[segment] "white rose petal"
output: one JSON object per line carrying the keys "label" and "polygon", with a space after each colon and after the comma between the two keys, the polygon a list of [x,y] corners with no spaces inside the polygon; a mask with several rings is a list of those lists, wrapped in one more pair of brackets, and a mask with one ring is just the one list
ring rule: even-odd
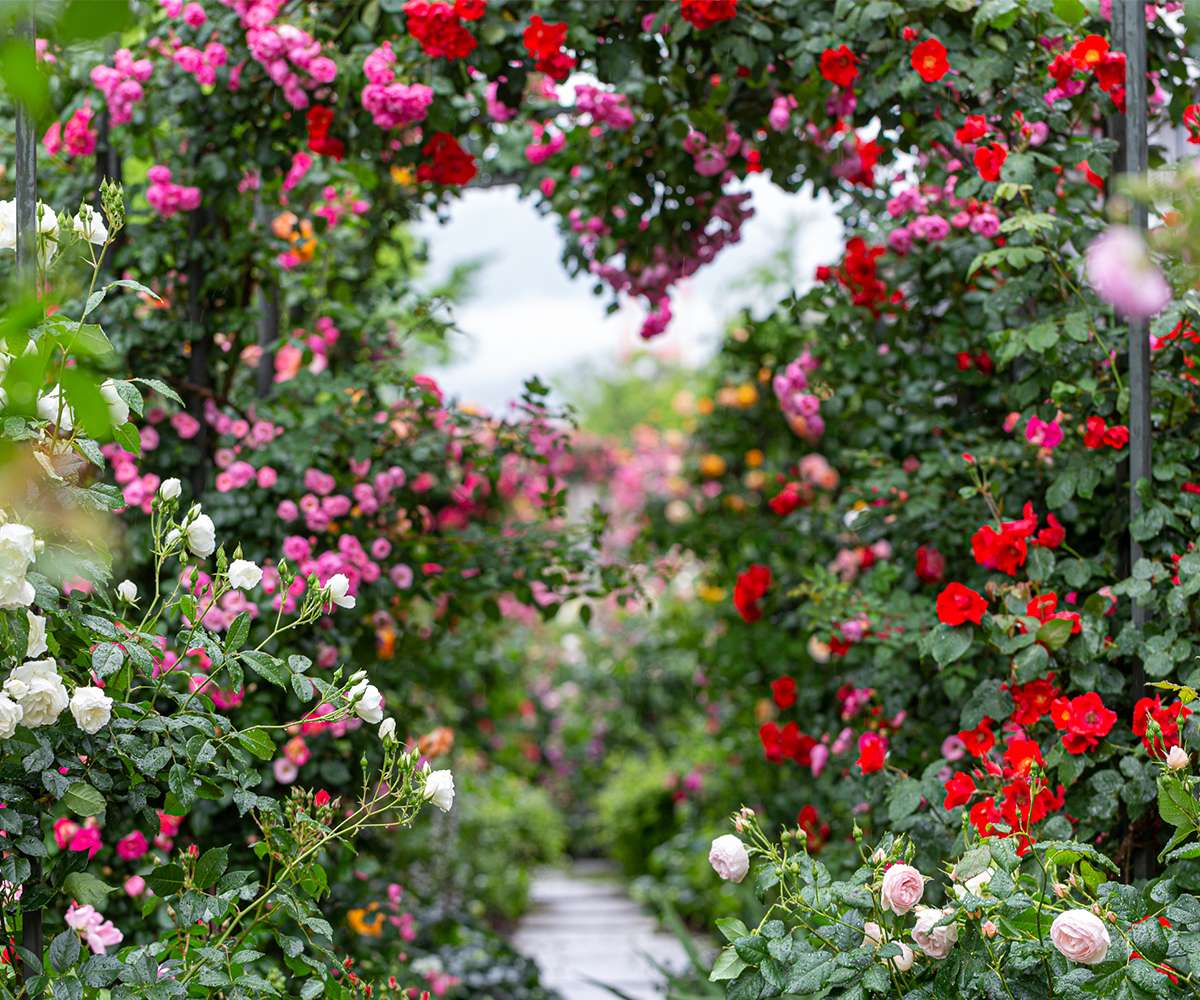
{"label": "white rose petal", "polygon": [[0,609],[11,609],[30,606],[36,596],[34,589],[26,579],[28,567],[35,560],[36,542],[33,529],[17,523],[10,523],[0,526]]}
{"label": "white rose petal", "polygon": [[1189,754],[1181,746],[1176,746],[1171,748],[1166,758],[1166,763],[1169,768],[1173,770],[1182,770],[1188,768],[1190,761]]}
{"label": "white rose petal", "polygon": [[10,739],[15,733],[17,726],[21,723],[23,716],[21,705],[14,701],[6,694],[0,693],[0,739]]}
{"label": "white rose petal", "polygon": [[137,601],[138,595],[138,589],[136,585],[133,581],[127,579],[118,584],[116,591],[120,600],[127,603],[133,603]]}
{"label": "white rose petal", "polygon": [[394,718],[388,717],[383,720],[378,729],[378,735],[381,740],[386,742],[394,739],[396,731],[396,722]]}
{"label": "white rose petal", "polygon": [[0,250],[6,250],[15,251],[16,245],[16,200],[0,201]]}
{"label": "white rose petal", "polygon": [[47,635],[46,628],[46,618],[27,611],[28,639],[26,654],[26,658],[36,657],[48,650],[46,639]]}
{"label": "white rose petal", "polygon": [[128,405],[118,392],[116,384],[113,379],[107,379],[99,386],[99,391],[107,406],[111,423],[115,426],[120,426],[127,422],[129,418],[130,410]]}
{"label": "white rose petal", "polygon": [[262,569],[253,562],[242,559],[232,561],[228,569],[229,582],[234,588],[244,590],[251,590],[259,584],[263,575]]}
{"label": "white rose petal", "polygon": [[23,712],[23,723],[31,728],[53,724],[67,706],[69,699],[67,691],[58,674],[56,662],[50,658],[27,662],[14,669],[4,683],[3,691],[20,705]]}
{"label": "white rose petal", "polygon": [[113,699],[105,695],[99,687],[78,687],[70,699],[70,711],[80,729],[89,734],[94,734],[108,724],[111,718]]}
{"label": "white rose petal", "polygon": [[331,576],[326,585],[326,590],[331,601],[337,606],[349,609],[355,608],[356,598],[348,594],[349,588],[349,579],[341,573]]}
{"label": "white rose petal", "polygon": [[425,799],[430,801],[439,809],[444,812],[448,812],[453,805],[455,790],[453,775],[450,770],[440,770],[429,773],[426,777],[423,792]]}
{"label": "white rose petal", "polygon": [[372,724],[376,724],[382,721],[384,701],[382,694],[374,685],[368,685],[354,703],[353,708],[357,715],[365,721]]}
{"label": "white rose petal", "polygon": [[37,402],[37,413],[40,418],[56,426],[62,432],[69,433],[73,430],[74,422],[74,412],[70,405],[63,400],[61,387],[56,385],[42,393]]}
{"label": "white rose petal", "polygon": [[84,240],[95,245],[102,245],[108,240],[108,231],[100,213],[89,205],[83,204],[74,219],[73,226],[75,232]]}
{"label": "white rose petal", "polygon": [[181,483],[179,479],[173,477],[165,480],[161,483],[158,492],[160,497],[166,500],[170,500],[177,499],[181,494]]}
{"label": "white rose petal", "polygon": [[212,554],[216,547],[215,534],[215,526],[211,518],[205,514],[199,514],[187,524],[185,531],[188,549],[199,558],[206,558]]}

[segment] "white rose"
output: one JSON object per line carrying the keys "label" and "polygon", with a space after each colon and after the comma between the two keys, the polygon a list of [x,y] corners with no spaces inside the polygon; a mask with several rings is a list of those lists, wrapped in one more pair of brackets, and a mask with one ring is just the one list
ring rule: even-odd
{"label": "white rose", "polygon": [[357,715],[365,721],[372,724],[376,724],[382,721],[384,701],[382,694],[374,685],[368,685],[354,703],[353,708]]}
{"label": "white rose", "polygon": [[36,407],[39,418],[57,426],[59,430],[65,433],[69,433],[73,430],[74,414],[72,407],[63,400],[61,387],[57,385],[45,391],[39,396]]}
{"label": "white rose", "polygon": [[136,585],[131,580],[125,579],[115,589],[120,600],[127,603],[133,603],[137,601],[138,595],[138,590]]}
{"label": "white rose", "polygon": [[188,547],[193,554],[201,558],[206,558],[212,554],[216,547],[215,534],[215,526],[211,518],[205,514],[199,514],[187,525],[185,530]]}
{"label": "white rose", "polygon": [[0,250],[6,250],[15,251],[16,245],[16,205],[15,200],[0,201]]}
{"label": "white rose", "polygon": [[129,418],[130,410],[128,405],[118,392],[116,384],[113,379],[107,379],[99,386],[99,391],[106,404],[112,426],[120,426],[127,422]]}
{"label": "white rose", "polygon": [[711,865],[720,878],[738,883],[744,879],[749,870],[749,858],[747,850],[739,838],[731,834],[727,834],[713,840],[708,858]]}
{"label": "white rose", "polygon": [[0,525],[0,608],[9,609],[29,606],[36,596],[34,589],[26,579],[28,567],[35,560],[36,544],[33,528],[15,523]]}
{"label": "white rose", "polygon": [[161,483],[158,492],[160,497],[165,500],[173,500],[178,498],[181,494],[181,483],[179,479],[173,477],[165,480]]}
{"label": "white rose", "polygon": [[244,559],[237,559],[232,562],[228,569],[228,577],[231,585],[236,589],[249,590],[257,586],[261,580],[263,575],[262,569],[252,562]]}
{"label": "white rose", "polygon": [[4,683],[2,690],[22,707],[24,724],[32,728],[53,724],[68,704],[68,693],[58,674],[55,661],[49,658],[27,662],[14,669]]}
{"label": "white rose", "polygon": [[356,603],[356,597],[348,595],[349,581],[345,575],[338,573],[331,576],[326,585],[326,590],[331,601],[337,606],[349,609],[355,608]]}
{"label": "white rose", "polygon": [[74,219],[73,227],[75,232],[84,240],[95,245],[102,245],[108,240],[108,231],[100,213],[89,205],[83,204]]}
{"label": "white rose", "polygon": [[912,938],[925,954],[934,959],[942,959],[947,956],[957,941],[958,927],[955,922],[942,926],[934,926],[953,911],[927,906],[918,906],[916,923],[912,931]]}
{"label": "white rose", "polygon": [[39,201],[36,210],[37,220],[39,261],[43,269],[49,266],[59,248],[59,226],[57,215],[51,207]]}
{"label": "white rose", "polygon": [[1095,965],[1105,961],[1111,941],[1107,928],[1102,920],[1090,911],[1082,909],[1072,909],[1059,914],[1052,923],[1050,931],[1051,940],[1057,950],[1069,960],[1086,965]]}
{"label": "white rose", "polygon": [[453,774],[450,770],[439,770],[430,772],[426,777],[423,792],[425,799],[429,800],[439,809],[444,812],[448,812],[453,804],[455,793]]}
{"label": "white rose", "polygon": [[100,688],[87,686],[77,688],[70,699],[70,710],[79,728],[86,733],[94,734],[110,722],[113,699],[105,695]]}
{"label": "white rose", "polygon": [[20,705],[4,694],[0,692],[0,739],[10,739],[14,734],[23,717],[23,711]]}
{"label": "white rose", "polygon": [[46,633],[46,618],[27,611],[28,635],[28,640],[26,652],[26,658],[36,657],[47,651]]}
{"label": "white rose", "polygon": [[1190,762],[1189,755],[1181,746],[1176,746],[1171,748],[1166,758],[1166,763],[1169,768],[1173,770],[1182,770],[1187,768]]}
{"label": "white rose", "polygon": [[396,730],[396,722],[394,718],[388,717],[383,720],[378,729],[378,735],[381,740],[386,742],[394,739]]}
{"label": "white rose", "polygon": [[869,944],[875,947],[879,947],[883,940],[883,933],[879,924],[871,921],[866,921],[863,926],[864,945]]}
{"label": "white rose", "polygon": [[979,874],[961,884],[955,884],[953,890],[957,898],[962,899],[969,893],[977,897],[982,897],[994,874],[994,869],[988,868]]}

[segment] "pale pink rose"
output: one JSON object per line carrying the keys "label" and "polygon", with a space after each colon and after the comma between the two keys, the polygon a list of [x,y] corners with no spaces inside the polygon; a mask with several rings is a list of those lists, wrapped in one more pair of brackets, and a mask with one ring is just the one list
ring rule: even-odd
{"label": "pale pink rose", "polygon": [[953,911],[932,907],[918,907],[916,923],[912,931],[913,940],[924,953],[931,958],[942,959],[948,955],[957,940],[958,928],[956,922],[941,926],[934,926]]}
{"label": "pale pink rose", "polygon": [[1058,951],[1069,960],[1086,965],[1097,965],[1105,960],[1110,944],[1110,937],[1104,922],[1091,912],[1083,909],[1072,909],[1058,915],[1051,924],[1050,935],[1052,942]]}
{"label": "pale pink rose", "polygon": [[906,864],[896,864],[888,868],[883,877],[881,889],[882,908],[898,915],[906,914],[921,900],[924,890],[924,878],[916,868]]}
{"label": "pale pink rose", "polygon": [[720,878],[738,883],[744,879],[749,870],[749,858],[744,844],[735,835],[727,834],[713,840],[709,856],[709,862]]}

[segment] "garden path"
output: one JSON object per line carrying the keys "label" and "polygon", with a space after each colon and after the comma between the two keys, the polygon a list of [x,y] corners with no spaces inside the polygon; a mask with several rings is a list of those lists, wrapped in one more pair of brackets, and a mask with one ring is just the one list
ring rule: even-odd
{"label": "garden path", "polygon": [[661,978],[654,963],[679,970],[687,966],[686,952],[676,937],[660,929],[653,918],[631,900],[615,877],[613,868],[603,862],[576,861],[566,870],[547,869],[536,874],[532,887],[532,907],[515,932],[513,945],[538,963],[544,984],[559,991],[564,1000],[614,1000],[614,995],[599,984],[611,985],[633,1000],[654,1000],[662,997]]}

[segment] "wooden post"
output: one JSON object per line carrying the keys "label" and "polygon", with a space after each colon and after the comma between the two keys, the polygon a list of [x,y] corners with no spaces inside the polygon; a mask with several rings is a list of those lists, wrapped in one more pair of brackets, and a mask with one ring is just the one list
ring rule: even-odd
{"label": "wooden post", "polygon": [[[22,293],[36,300],[38,293],[37,273],[38,263],[37,175],[36,169],[37,135],[29,109],[16,102],[15,140],[16,261],[18,276],[18,286]],[[21,947],[36,959],[36,964],[21,960],[21,974],[24,981],[42,973],[43,937],[43,915],[41,909],[21,909]],[[20,19],[16,28],[17,37],[33,48],[36,35],[32,4],[29,13]],[[31,859],[30,883],[36,883],[40,876],[40,864]]]}
{"label": "wooden post", "polygon": [[[1113,7],[1114,47],[1126,55],[1126,110],[1121,125],[1117,166],[1122,173],[1143,177],[1148,169],[1148,104],[1146,84],[1147,56],[1144,4],[1139,0],[1115,0]],[[1127,365],[1129,388],[1129,521],[1131,525],[1143,507],[1138,486],[1144,481],[1149,487],[1152,483],[1151,381],[1149,333],[1146,319],[1126,319],[1128,336]],[[1149,843],[1136,845],[1132,858],[1132,873],[1137,880],[1150,877],[1156,850]],[[1144,665],[1139,655],[1131,664],[1130,681],[1133,697],[1138,699],[1144,693],[1145,679]],[[1131,207],[1129,225],[1144,232],[1148,221],[1147,206],[1136,201]],[[1130,533],[1128,539],[1128,565],[1130,572],[1143,555],[1142,546]],[[1148,619],[1147,608],[1134,599],[1131,619],[1139,633]]]}

